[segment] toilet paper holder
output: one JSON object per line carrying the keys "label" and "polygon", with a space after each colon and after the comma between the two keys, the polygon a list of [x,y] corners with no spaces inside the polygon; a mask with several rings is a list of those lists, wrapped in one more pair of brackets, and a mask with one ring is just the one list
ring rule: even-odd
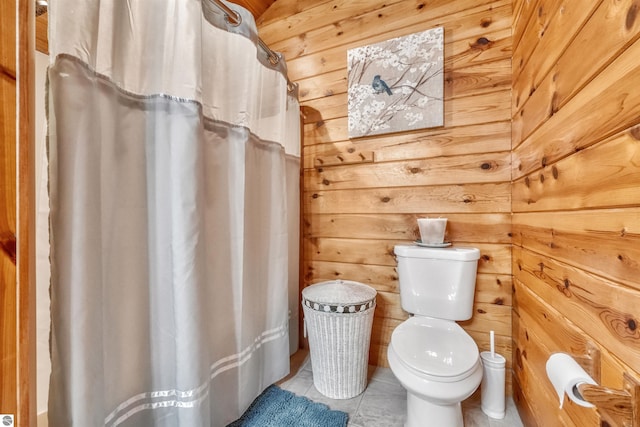
{"label": "toilet paper holder", "polygon": [[611,427],[640,427],[640,383],[635,379],[625,372],[623,375],[623,390],[614,389],[598,385],[583,383],[577,385],[578,390],[583,399],[596,406],[603,420],[608,422]]}
{"label": "toilet paper holder", "polygon": [[594,381],[588,382],[579,382],[573,386],[573,390],[578,392],[580,399],[596,407],[603,422],[603,426],[607,425],[611,427],[640,427],[640,382],[627,372],[623,372],[623,386],[622,390],[615,389],[599,385],[601,381],[601,363],[600,350],[594,345],[587,342],[587,352],[583,355],[566,355],[574,360]]}

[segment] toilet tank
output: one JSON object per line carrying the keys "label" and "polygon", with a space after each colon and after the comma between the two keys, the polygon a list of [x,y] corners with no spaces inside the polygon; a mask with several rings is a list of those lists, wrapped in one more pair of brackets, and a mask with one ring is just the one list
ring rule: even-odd
{"label": "toilet tank", "polygon": [[458,321],[472,318],[477,266],[480,253],[477,248],[462,247],[444,248],[431,248],[412,245],[397,245],[394,249],[397,261],[401,302],[402,308],[409,313],[437,318]]}

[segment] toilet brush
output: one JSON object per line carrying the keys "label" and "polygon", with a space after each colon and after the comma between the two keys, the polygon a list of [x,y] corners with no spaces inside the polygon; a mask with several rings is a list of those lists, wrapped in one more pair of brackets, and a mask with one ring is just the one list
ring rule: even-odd
{"label": "toilet brush", "polygon": [[501,355],[495,353],[495,336],[494,331],[490,331],[490,351],[480,353],[483,365],[483,377],[481,385],[481,407],[483,412],[491,418],[502,419],[505,415],[505,369],[506,359]]}
{"label": "toilet brush", "polygon": [[495,338],[495,334],[493,330],[491,330],[490,333],[490,345],[491,357],[492,359],[495,358],[495,342],[494,344]]}

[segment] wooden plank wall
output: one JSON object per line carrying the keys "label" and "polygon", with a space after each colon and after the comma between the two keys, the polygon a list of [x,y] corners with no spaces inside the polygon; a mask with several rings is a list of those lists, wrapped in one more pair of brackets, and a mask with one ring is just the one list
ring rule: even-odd
{"label": "wooden plank wall", "polygon": [[596,361],[593,375],[605,386],[621,389],[624,371],[640,379],[640,175],[640,16],[640,3],[636,0],[593,0],[585,2],[571,2],[556,0],[515,0],[513,32],[513,279],[515,288],[513,322],[514,352],[514,397],[526,425],[553,425],[586,426],[613,425],[596,411],[565,402],[565,408],[560,410],[552,388],[546,377],[544,364],[552,352],[563,351],[579,357],[590,355]]}
{"label": "wooden plank wall", "polygon": [[[430,216],[449,217],[448,238],[457,245],[475,246],[481,250],[474,317],[463,325],[476,340],[481,350],[488,349],[489,330],[496,330],[498,350],[511,362],[511,312],[512,290],[511,267],[511,40],[512,0],[278,0],[258,21],[260,35],[272,49],[283,53],[287,61],[290,79],[298,83],[304,112],[303,181],[303,285],[340,278],[359,281],[375,287],[378,292],[378,306],[375,313],[370,360],[373,365],[388,366],[386,353],[392,330],[407,317],[400,304],[393,246],[398,243],[409,243],[418,237],[416,218]],[[349,49],[432,28],[443,25],[445,34],[445,126],[440,128],[349,140],[347,134],[347,81],[346,58]],[[373,162],[315,168],[315,159],[361,154],[373,152]]]}

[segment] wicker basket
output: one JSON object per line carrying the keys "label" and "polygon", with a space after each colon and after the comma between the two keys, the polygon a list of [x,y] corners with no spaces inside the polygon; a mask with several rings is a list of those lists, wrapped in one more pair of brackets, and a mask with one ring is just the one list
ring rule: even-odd
{"label": "wicker basket", "polygon": [[371,330],[375,306],[376,291],[369,286],[356,282],[339,280],[319,283],[309,286],[302,291],[302,302],[306,330],[308,335],[312,366],[314,385],[319,392],[328,397],[335,399],[347,399],[356,396],[364,391],[367,383],[367,372]]}

